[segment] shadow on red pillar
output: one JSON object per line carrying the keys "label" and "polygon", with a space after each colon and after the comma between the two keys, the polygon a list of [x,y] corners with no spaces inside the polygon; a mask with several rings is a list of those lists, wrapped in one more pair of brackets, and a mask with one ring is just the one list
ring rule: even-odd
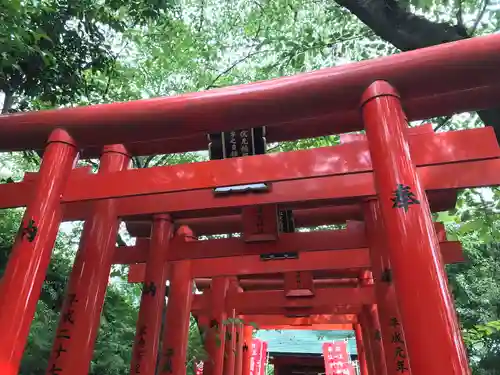
{"label": "shadow on red pillar", "polygon": [[[56,372],[60,374],[83,375],[88,373],[100,321],[100,317],[109,278],[119,223],[114,212],[114,202],[109,200],[94,202],[92,209],[92,215],[84,225],[79,247],[69,279],[67,290],[67,294],[62,307],[57,331],[47,369],[48,375]],[[130,157],[122,145],[113,145],[104,147],[98,173],[107,173],[120,171],[126,169],[130,162]]]}
{"label": "shadow on red pillar", "polygon": [[147,261],[139,314],[136,329],[136,334],[132,351],[132,356],[130,374],[152,375],[156,375],[156,366],[158,355],[159,338],[161,327],[163,311],[165,300],[166,279],[165,264],[166,255],[169,247],[173,225],[168,215],[155,215],[152,226],[151,233],[151,241]]}
{"label": "shadow on red pillar", "polygon": [[[186,359],[188,346],[191,304],[193,293],[193,283],[191,275],[191,262],[186,260],[172,263],[170,267],[170,283],[164,330],[163,334],[159,375],[186,375]],[[186,228],[180,227],[176,234],[186,236],[186,232],[192,236],[192,232]]]}
{"label": "shadow on red pillar", "polygon": [[203,375],[222,375],[224,366],[224,353],[225,347],[226,325],[222,323],[228,318],[225,309],[225,302],[229,281],[227,277],[213,277],[210,291],[210,323],[205,335],[205,349],[207,354],[207,358],[204,362]]}
{"label": "shadow on red pillar", "polygon": [[369,144],[376,188],[380,204],[381,215],[386,227],[388,245],[392,269],[385,272],[394,280],[412,368],[414,374],[467,375],[470,371],[452,299],[449,293],[438,241],[433,225],[427,197],[421,185],[411,158],[406,134],[407,120],[403,112],[398,94],[386,81],[377,81],[366,90],[362,99],[362,113]]}
{"label": "shadow on red pillar", "polygon": [[411,367],[407,352],[405,341],[404,330],[401,321],[396,299],[395,290],[393,284],[385,278],[384,271],[390,269],[390,265],[385,237],[385,229],[384,224],[379,211],[377,199],[372,199],[365,204],[364,209],[365,221],[367,237],[370,245],[370,253],[373,276],[375,283],[375,289],[380,326],[381,333],[388,375],[394,375],[401,374],[402,368],[405,374],[411,375]]}
{"label": "shadow on red pillar", "polygon": [[360,375],[374,375],[369,373],[366,355],[366,349],[364,343],[361,325],[359,323],[355,323],[353,329],[354,327],[356,341],[358,361],[360,370]]}
{"label": "shadow on red pillar", "polygon": [[14,242],[7,266],[2,278],[0,294],[0,375],[16,375],[18,371],[34,314],[50,260],[51,254],[62,217],[62,210],[60,204],[60,199],[68,177],[74,165],[77,155],[77,150],[73,140],[64,130],[53,130],[44,153],[33,196],[28,205],[22,220],[20,229]]}
{"label": "shadow on red pillar", "polygon": [[242,375],[250,375],[250,365],[252,353],[253,328],[254,327],[247,325],[243,325],[243,346],[242,351],[243,349],[242,362]]}

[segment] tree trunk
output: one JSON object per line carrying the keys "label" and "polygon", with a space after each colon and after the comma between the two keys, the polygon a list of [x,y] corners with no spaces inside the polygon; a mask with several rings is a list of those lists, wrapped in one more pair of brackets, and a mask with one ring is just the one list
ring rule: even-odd
{"label": "tree trunk", "polygon": [[[401,6],[401,2],[394,0],[335,0],[337,4],[347,9],[374,32],[378,36],[403,51],[407,51],[465,39],[470,37],[463,25],[452,25],[445,23],[432,22],[422,17],[413,14]],[[500,108],[478,111],[479,116],[485,125],[492,126],[499,141],[500,141]]]}

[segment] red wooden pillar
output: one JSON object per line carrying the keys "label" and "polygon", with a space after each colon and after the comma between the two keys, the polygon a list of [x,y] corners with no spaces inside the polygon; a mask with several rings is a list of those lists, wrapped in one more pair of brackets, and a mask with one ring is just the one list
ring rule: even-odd
{"label": "red wooden pillar", "polygon": [[362,311],[358,317],[360,324],[364,349],[365,358],[367,367],[367,373],[371,375],[378,375],[375,370],[375,365],[373,353],[373,343],[371,339],[371,330],[369,326],[366,314]]}
{"label": "red wooden pillar", "polygon": [[[235,368],[234,375],[243,375],[243,359],[244,353],[243,349],[244,343],[244,325],[240,322],[236,328],[236,343],[235,364]],[[238,292],[242,292],[242,288],[239,288]],[[237,316],[241,320],[243,316]]]}
{"label": "red wooden pillar", "polygon": [[210,322],[205,339],[205,349],[207,354],[207,358],[204,363],[203,375],[223,375],[226,326],[223,322],[227,319],[225,304],[226,297],[229,281],[227,277],[213,277],[210,290]]}
{"label": "red wooden pillar", "polygon": [[363,332],[363,339],[365,343],[367,355],[367,360],[369,363],[370,373],[378,375],[387,375],[387,372],[384,354],[382,339],[380,335],[380,325],[379,325],[377,309],[376,305],[363,306],[363,309],[360,315],[360,319]]}
{"label": "red wooden pillar", "polygon": [[[367,347],[369,365],[371,373],[378,375],[387,375],[386,363],[384,355],[384,350],[380,330],[379,315],[378,317],[377,305],[364,305],[360,315],[360,319],[364,335],[364,341]],[[368,271],[364,271],[361,277],[361,285],[366,286],[374,284],[372,272]]]}
{"label": "red wooden pillar", "polygon": [[[80,244],[70,276],[65,300],[62,307],[60,319],[46,373],[81,375],[87,374],[93,354],[94,345],[100,322],[100,316],[103,304],[114,252],[119,222],[114,212],[114,202],[110,200],[104,200],[93,203],[92,214],[85,223],[81,237]],[[104,147],[100,162],[99,173],[108,173],[120,171],[126,169],[130,162],[130,157],[122,145],[112,145]]]}
{"label": "red wooden pillar", "polygon": [[356,342],[357,349],[358,361],[360,369],[360,375],[372,375],[374,374],[369,374],[366,356],[366,352],[363,338],[361,325],[357,322],[354,326]]}
{"label": "red wooden pillar", "polygon": [[252,353],[253,328],[253,327],[248,325],[244,325],[243,330],[243,345],[242,368],[242,375],[250,375],[250,365]]}
{"label": "red wooden pillar", "polygon": [[404,373],[411,375],[411,369],[409,357],[406,348],[404,330],[401,320],[397,304],[394,286],[390,279],[386,278],[390,275],[384,274],[384,270],[391,270],[387,249],[384,223],[380,215],[378,202],[375,198],[365,203],[364,210],[366,232],[370,248],[370,254],[373,276],[375,283],[375,289],[380,326],[381,333],[388,375],[394,375],[401,374],[401,369],[407,369]]}
{"label": "red wooden pillar", "polygon": [[236,323],[231,323],[227,325],[226,330],[225,350],[224,369],[223,371],[224,375],[234,375],[235,371],[236,359],[236,337],[237,327]]}
{"label": "red wooden pillar", "polygon": [[[380,203],[381,214],[386,226],[388,244],[392,269],[385,273],[393,278],[396,290],[413,372],[417,374],[463,375],[470,374],[467,358],[453,304],[448,288],[437,237],[433,227],[428,201],[411,159],[406,133],[407,121],[402,109],[398,94],[386,81],[377,81],[366,90],[362,99],[362,113],[370,149],[376,188]],[[444,357],[447,360],[431,360]]]}
{"label": "red wooden pillar", "polygon": [[[191,261],[173,262],[170,266],[170,283],[165,322],[162,338],[162,344],[159,375],[164,375],[171,374],[178,375],[185,375],[186,371],[186,360],[189,336],[190,316],[191,307],[193,292],[193,282],[191,274]],[[194,233],[186,226],[181,226],[177,231],[176,235],[184,237],[186,241],[194,241]],[[200,320],[204,319],[200,316]]]}
{"label": "red wooden pillar", "polygon": [[147,260],[139,313],[136,328],[136,334],[132,351],[131,369],[129,374],[153,375],[155,374],[162,317],[165,300],[166,279],[165,266],[165,261],[171,237],[173,225],[168,215],[155,215],[151,230],[151,241]]}
{"label": "red wooden pillar", "polygon": [[52,250],[57,234],[62,215],[60,204],[60,199],[65,187],[67,178],[73,167],[77,156],[77,151],[73,139],[63,130],[57,130],[53,131],[48,141],[32,196],[22,220],[20,229],[15,240],[1,283],[0,300],[0,375],[16,375],[18,370],[42,286],[50,260]]}
{"label": "red wooden pillar", "polygon": [[[230,307],[228,315],[228,323],[226,326],[226,337],[221,339],[225,340],[225,350],[224,369],[223,371],[224,375],[234,375],[235,371],[236,352],[237,326],[237,322],[234,322],[237,318],[236,314]],[[239,289],[238,281],[236,277],[231,277],[229,283],[228,293],[238,293],[238,287]]]}
{"label": "red wooden pillar", "polygon": [[190,261],[186,260],[185,261],[173,262],[170,267],[170,283],[165,322],[162,344],[160,364],[160,375],[186,375],[186,359],[188,346],[190,319],[190,314],[193,291],[193,283],[191,273],[191,265]]}

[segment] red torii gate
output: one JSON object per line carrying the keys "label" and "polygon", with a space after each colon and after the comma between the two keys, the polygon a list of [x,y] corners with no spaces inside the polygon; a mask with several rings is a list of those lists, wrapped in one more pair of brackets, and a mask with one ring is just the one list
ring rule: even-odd
{"label": "red torii gate", "polygon": [[[460,188],[499,185],[500,149],[491,128],[435,134],[426,130],[408,131],[406,121],[495,106],[500,92],[500,36],[488,36],[395,55],[390,57],[268,81],[169,98],[0,116],[0,151],[44,149],[40,172],[19,183],[0,184],[0,208],[27,206],[0,288],[0,372],[7,375],[16,375],[60,221],[85,219],[85,227],[62,313],[47,374],[85,374],[88,369],[111,263],[145,261],[144,284],[131,373],[154,375],[167,276],[171,282],[160,366],[160,374],[184,374],[189,312],[203,297],[200,320],[217,323],[223,335],[229,307],[234,313],[300,315],[337,313],[346,320],[349,314],[357,313],[356,332],[366,345],[367,372],[394,374],[399,373],[461,375],[470,373],[443,267],[444,241],[433,227],[426,191],[432,201]],[[319,149],[140,170],[128,170],[130,157],[155,152],[167,153],[201,149],[207,145],[201,141],[205,134],[264,125],[268,128],[269,141],[289,140],[366,129],[367,139]],[[284,272],[284,292],[298,290],[291,285],[294,271],[308,284],[313,296],[307,303],[303,297],[287,297],[278,291],[244,291],[224,267],[226,254],[207,259],[196,247],[206,245],[170,239],[175,223],[199,225],[200,233],[214,233],[213,217],[228,216],[226,233],[242,231],[244,240],[255,241],[259,218],[253,207],[265,209],[265,224],[257,236],[275,244],[261,243],[245,256],[255,273]],[[288,235],[279,234],[270,214],[278,206],[296,210],[309,210],[324,206],[350,205],[335,218],[364,220],[365,246],[330,250],[331,242],[318,249],[296,249],[289,259],[275,261],[288,252],[282,245]],[[334,277],[357,279],[356,292],[339,287],[315,288],[314,276],[320,256],[343,260]],[[137,223],[152,222],[149,245],[115,249],[118,218]],[[234,358],[224,365],[224,341],[217,347],[215,334],[208,332],[205,345],[211,357],[204,369],[208,375],[246,371]],[[219,196],[212,193],[214,188],[265,182],[270,188],[267,192]],[[85,156],[102,156],[98,175],[73,168],[79,151]],[[246,301],[247,293],[272,293],[273,304],[264,312]],[[207,296],[192,298],[191,281],[195,277],[212,277]],[[328,296],[336,296],[349,306],[327,304]],[[186,246],[199,255],[181,254],[175,246]],[[381,340],[369,339],[380,326]],[[258,267],[255,256],[272,266]],[[303,223],[317,224],[313,219],[304,214]],[[239,345],[240,354],[243,342],[230,341],[228,347]],[[241,335],[248,340],[250,330],[241,328]],[[277,253],[262,254],[267,245]],[[439,354],[447,361],[429,360]],[[441,201],[432,206],[450,207]],[[217,273],[203,269],[218,267]]]}

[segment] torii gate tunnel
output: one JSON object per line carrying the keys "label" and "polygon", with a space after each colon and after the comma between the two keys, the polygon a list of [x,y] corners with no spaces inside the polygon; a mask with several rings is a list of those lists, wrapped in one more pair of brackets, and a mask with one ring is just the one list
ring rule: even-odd
{"label": "torii gate tunnel", "polygon": [[[444,226],[432,222],[431,213],[453,208],[459,189],[500,185],[500,149],[492,127],[434,134],[431,125],[408,127],[408,121],[496,107],[500,96],[500,35],[461,41],[373,60],[262,82],[166,98],[0,116],[0,151],[27,150],[44,151],[39,173],[27,174],[22,182],[0,184],[0,208],[27,207],[2,280],[0,294],[0,374],[17,375],[60,222],[84,219],[85,225],[67,291],[46,375],[87,375],[112,264],[130,264],[129,281],[144,283],[130,373],[146,375],[185,375],[189,320],[192,312],[203,329],[206,357],[204,375],[249,375],[249,344],[254,322],[262,328],[355,329],[362,375],[464,375],[470,372],[443,264],[463,261],[460,243],[447,241]],[[130,157],[208,149],[214,161],[131,170]],[[291,140],[342,133],[340,145],[292,152],[265,154],[264,142]],[[125,221],[138,242],[132,247],[115,247],[119,220]],[[79,156],[101,158],[98,174],[74,166]],[[335,230],[298,231],[296,228],[338,223]],[[221,239],[200,240],[194,235],[234,234]],[[203,294],[193,295],[193,279]],[[162,326],[166,291],[169,299]],[[367,134],[345,134],[365,129]]]}

